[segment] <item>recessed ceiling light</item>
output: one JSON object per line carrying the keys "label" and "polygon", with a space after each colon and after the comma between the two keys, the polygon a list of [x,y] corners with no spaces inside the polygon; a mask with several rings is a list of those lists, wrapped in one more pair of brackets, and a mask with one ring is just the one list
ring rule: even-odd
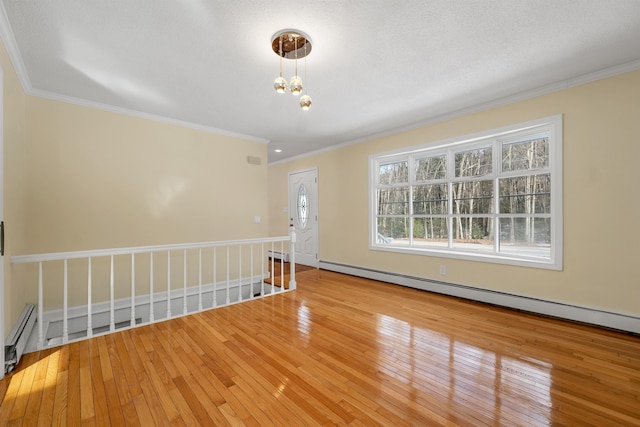
{"label": "recessed ceiling light", "polygon": [[284,150],[280,149],[275,149],[274,152],[279,153],[280,153]]}

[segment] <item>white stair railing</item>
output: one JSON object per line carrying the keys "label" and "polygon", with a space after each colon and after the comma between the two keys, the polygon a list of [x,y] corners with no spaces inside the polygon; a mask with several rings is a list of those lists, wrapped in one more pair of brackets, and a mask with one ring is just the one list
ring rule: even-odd
{"label": "white stair railing", "polygon": [[[37,275],[38,314],[37,349],[79,340],[143,324],[147,324],[193,313],[296,289],[295,268],[295,232],[292,227],[289,236],[269,238],[97,250],[29,255],[11,256],[11,263],[16,270],[11,278],[30,279]],[[281,265],[279,283],[275,277],[274,249],[285,255],[285,243],[290,255],[288,290],[285,285],[284,258]],[[203,263],[203,254],[210,254],[211,264]],[[181,267],[178,257],[171,255],[182,250]],[[260,271],[254,271],[255,265],[260,265]],[[164,268],[166,277],[161,273]]]}

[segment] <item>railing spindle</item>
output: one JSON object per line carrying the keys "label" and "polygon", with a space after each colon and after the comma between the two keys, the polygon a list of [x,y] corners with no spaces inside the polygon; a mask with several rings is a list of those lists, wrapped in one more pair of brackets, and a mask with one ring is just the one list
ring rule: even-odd
{"label": "railing spindle", "polygon": [[44,348],[44,329],[43,306],[43,271],[42,262],[39,262],[38,265],[38,324],[38,350]]}
{"label": "railing spindle", "polygon": [[170,274],[171,276],[170,259],[170,251],[168,251],[167,254],[167,319],[171,318],[171,288],[170,284],[171,280]]}
{"label": "railing spindle", "polygon": [[264,242],[262,242],[261,245],[261,275],[260,273],[261,281],[261,295],[264,296],[264,282],[265,278],[264,269]]}
{"label": "railing spindle", "polygon": [[64,260],[63,287],[63,344],[68,343],[68,263],[66,257]]}
{"label": "railing spindle", "polygon": [[184,249],[183,254],[183,310],[182,314],[185,315],[187,314],[187,253],[186,249]]}
{"label": "railing spindle", "polygon": [[271,278],[271,294],[273,295],[275,291],[275,263],[274,258],[275,260],[274,242],[271,242],[271,270],[270,274]]}
{"label": "railing spindle", "polygon": [[131,255],[131,314],[130,327],[134,327],[136,323],[135,318],[135,255],[133,252]]}
{"label": "railing spindle", "polygon": [[199,249],[198,270],[198,310],[201,311],[203,310],[202,299],[202,248]]}
{"label": "railing spindle", "polygon": [[93,337],[92,312],[92,260],[90,256],[88,259],[87,287],[87,296],[88,294],[87,301],[87,337]]}
{"label": "railing spindle", "polygon": [[154,277],[153,256],[153,252],[150,252],[150,276],[149,307],[149,322],[151,323],[155,321],[154,316]]}
{"label": "railing spindle", "polygon": [[213,262],[212,283],[213,289],[212,306],[213,308],[217,307],[217,291],[216,287],[217,269],[216,248],[217,247],[213,247]]}
{"label": "railing spindle", "polygon": [[115,298],[114,281],[114,257],[115,256],[111,255],[110,260],[110,330],[112,333],[115,329],[115,315],[114,302]]}
{"label": "railing spindle", "polygon": [[240,244],[238,247],[238,254],[239,264],[238,273],[239,271],[238,282],[239,295],[238,300],[243,302],[242,289],[242,247]]}
{"label": "railing spindle", "polygon": [[253,276],[254,278],[253,271],[253,244],[251,244],[250,247],[250,281],[249,279],[250,291],[249,298],[252,299],[254,298],[254,292],[253,287],[254,289],[253,280]]}
{"label": "railing spindle", "polygon": [[230,304],[230,292],[229,288],[230,284],[229,257],[229,246],[227,246],[226,249],[226,301],[226,305]]}
{"label": "railing spindle", "polygon": [[285,278],[284,272],[285,268],[285,264],[284,255],[285,255],[284,250],[284,242],[281,242],[281,246],[280,251],[281,255],[281,259],[280,266],[281,264],[280,271],[281,279],[280,288],[280,292],[284,292],[285,285],[284,276]]}

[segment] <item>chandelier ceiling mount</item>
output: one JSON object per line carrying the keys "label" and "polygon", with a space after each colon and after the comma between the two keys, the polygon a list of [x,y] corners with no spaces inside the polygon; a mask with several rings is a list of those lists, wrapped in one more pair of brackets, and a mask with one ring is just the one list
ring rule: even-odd
{"label": "chandelier ceiling mount", "polygon": [[[311,107],[312,99],[308,94],[306,89],[307,75],[306,58],[312,50],[312,43],[310,37],[305,33],[301,31],[292,29],[286,29],[276,32],[273,36],[271,42],[271,49],[279,56],[280,64],[280,71],[279,75],[274,82],[274,88],[277,93],[283,93],[289,91],[296,96],[301,96],[299,102],[300,106],[303,110],[307,110]],[[283,75],[282,69],[283,59],[291,59],[295,61],[295,72],[288,85]],[[302,79],[298,73],[298,59],[304,59],[304,85]]]}

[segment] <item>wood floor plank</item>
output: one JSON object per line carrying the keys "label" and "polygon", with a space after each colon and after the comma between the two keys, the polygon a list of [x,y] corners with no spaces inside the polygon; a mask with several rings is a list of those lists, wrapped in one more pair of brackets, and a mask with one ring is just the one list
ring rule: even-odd
{"label": "wood floor plank", "polygon": [[298,272],[296,290],[140,327],[23,356],[17,370],[0,382],[0,425],[129,425],[152,426],[208,425],[245,426],[309,426],[332,425],[367,426],[478,426],[517,425],[640,426],[640,336],[613,331],[329,272],[314,269]]}
{"label": "wood floor plank", "polygon": [[92,393],[94,400],[94,406],[96,425],[109,425],[110,423],[109,413],[107,403],[105,386],[102,373],[102,368],[100,358],[99,342],[97,339],[89,340],[89,364],[92,380]]}

